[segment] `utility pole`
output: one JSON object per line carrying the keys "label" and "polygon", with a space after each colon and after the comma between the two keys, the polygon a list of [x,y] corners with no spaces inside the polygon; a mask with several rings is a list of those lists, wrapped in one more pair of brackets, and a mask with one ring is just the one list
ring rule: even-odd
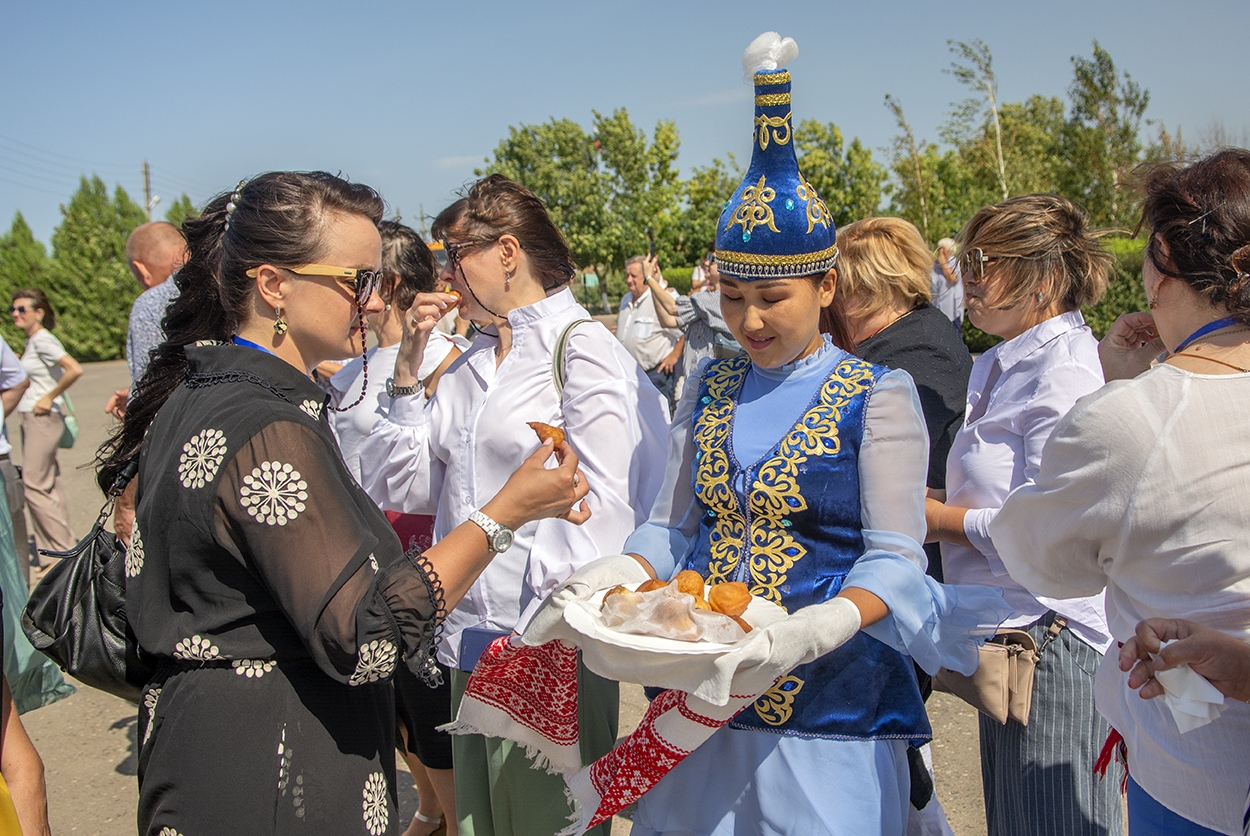
{"label": "utility pole", "polygon": [[146,159],[143,164],[144,191],[146,215],[148,222],[151,222],[153,209],[161,200],[159,196],[154,197],[151,193],[150,180],[150,168]]}

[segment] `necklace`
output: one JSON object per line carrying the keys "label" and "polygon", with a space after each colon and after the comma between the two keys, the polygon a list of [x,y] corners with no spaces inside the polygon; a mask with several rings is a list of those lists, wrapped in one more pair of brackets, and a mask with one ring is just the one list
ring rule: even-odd
{"label": "necklace", "polygon": [[1178,354],[1195,341],[1214,332],[1228,327],[1237,324],[1237,320],[1232,317],[1225,317],[1211,322],[1201,327],[1192,333],[1189,337],[1182,341],[1172,353],[1174,355]]}
{"label": "necklace", "polygon": [[1241,367],[1225,361],[1203,355],[1190,352],[1178,352],[1171,355],[1173,357],[1187,357],[1221,365],[1238,371],[1242,373],[1250,373],[1250,369]]}

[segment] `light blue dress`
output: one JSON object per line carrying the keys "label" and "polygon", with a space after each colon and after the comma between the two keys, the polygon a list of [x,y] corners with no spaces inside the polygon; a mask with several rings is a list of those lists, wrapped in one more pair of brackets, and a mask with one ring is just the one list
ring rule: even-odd
{"label": "light blue dress", "polygon": [[[909,782],[905,740],[816,738],[723,727],[668,774],[639,802],[632,833],[636,836],[662,834],[903,834],[908,818]],[[929,443],[912,379],[903,371],[888,371],[879,378],[864,408],[864,436],[859,453],[860,499],[865,551],[843,583],[871,590],[891,606],[891,615],[865,632],[931,669],[945,666],[970,672],[976,665],[975,633],[988,634],[1009,611],[996,593],[941,586],[925,576],[923,495]],[[776,370],[751,366],[734,413],[733,451],[741,462],[758,461],[796,424],[827,377],[848,355],[827,341],[814,354]],[[700,509],[690,480],[695,453],[690,424],[700,387],[691,383],[679,404],[670,436],[670,458],[665,483],[648,522],[630,537],[623,550],[645,556],[660,574],[673,572],[698,545]],[[734,488],[741,497],[746,487],[740,478]]]}

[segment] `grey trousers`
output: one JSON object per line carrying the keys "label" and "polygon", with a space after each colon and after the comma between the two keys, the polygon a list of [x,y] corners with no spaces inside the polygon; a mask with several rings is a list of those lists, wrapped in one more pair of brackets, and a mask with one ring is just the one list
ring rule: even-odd
{"label": "grey trousers", "polygon": [[[1032,706],[1027,727],[1009,719],[1005,726],[983,715],[979,715],[983,786],[988,836],[1120,836],[1123,830],[1118,779],[1113,774],[1101,781],[1092,769],[1110,728],[1096,709],[1094,701],[1094,678],[1103,655],[1065,628],[1043,653],[1035,671]],[[1040,646],[1050,621],[1045,619],[1026,628]]]}
{"label": "grey trousers", "polygon": [[[37,548],[63,551],[73,547],[76,541],[70,526],[68,505],[61,477],[57,455],[64,425],[61,415],[57,413],[38,415],[29,412],[22,414],[21,428],[22,436],[24,496],[29,510]],[[54,560],[40,556],[38,562],[40,566],[50,565]]]}
{"label": "grey trousers", "polygon": [[18,564],[28,584],[30,579],[30,557],[25,512],[24,485],[18,471],[10,457],[6,456],[0,460],[0,474],[3,474],[6,490],[8,507],[11,517]]}

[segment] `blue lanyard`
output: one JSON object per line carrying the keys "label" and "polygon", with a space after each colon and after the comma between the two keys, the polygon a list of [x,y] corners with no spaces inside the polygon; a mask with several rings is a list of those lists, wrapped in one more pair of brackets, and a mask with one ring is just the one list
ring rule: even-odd
{"label": "blue lanyard", "polygon": [[263,346],[249,340],[242,338],[235,334],[231,339],[233,344],[261,351],[276,357],[273,352]]}
{"label": "blue lanyard", "polygon": [[1203,326],[1194,332],[1178,346],[1175,350],[1171,352],[1174,355],[1180,352],[1194,341],[1213,332],[1232,325],[1237,324],[1237,319],[1232,317],[1228,317],[1213,321]]}

